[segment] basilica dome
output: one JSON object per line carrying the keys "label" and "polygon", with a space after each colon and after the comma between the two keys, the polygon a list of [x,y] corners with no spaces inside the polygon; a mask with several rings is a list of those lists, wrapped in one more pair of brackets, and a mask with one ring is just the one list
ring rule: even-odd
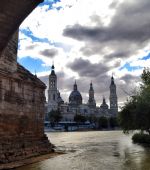
{"label": "basilica dome", "polygon": [[76,106],[82,104],[82,97],[80,93],[77,89],[77,85],[76,82],[75,82],[73,91],[71,93],[69,97],[69,104],[72,105]]}

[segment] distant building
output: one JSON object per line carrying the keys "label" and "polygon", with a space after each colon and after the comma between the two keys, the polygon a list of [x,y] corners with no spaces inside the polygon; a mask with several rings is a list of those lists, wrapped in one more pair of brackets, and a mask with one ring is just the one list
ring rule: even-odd
{"label": "distant building", "polygon": [[89,93],[89,97],[88,104],[89,108],[96,108],[96,103],[94,97],[94,91],[93,86],[91,81],[90,86]]}
{"label": "distant building", "polygon": [[89,98],[87,103],[82,103],[82,96],[79,90],[78,89],[76,81],[75,82],[73,86],[73,90],[70,94],[69,97],[69,101],[68,103],[64,103],[63,99],[61,97],[60,93],[57,89],[57,77],[54,70],[55,68],[53,64],[52,66],[52,70],[50,75],[49,76],[49,81],[48,98],[48,102],[46,105],[46,111],[47,113],[51,111],[51,110],[55,110],[59,109],[61,112],[63,116],[63,121],[73,121],[75,115],[77,114],[81,114],[87,116],[93,115],[97,117],[105,116],[108,117],[116,116],[118,112],[118,105],[117,98],[116,87],[113,76],[111,77],[110,90],[110,98],[109,96],[110,104],[110,108],[106,102],[105,97],[103,97],[103,99],[102,103],[99,108],[98,106],[97,108],[96,103],[94,96],[94,90],[92,82],[90,83],[89,92]]}
{"label": "distant building", "polygon": [[82,97],[79,91],[78,92],[76,81],[75,82],[75,83],[73,87],[73,91],[71,93],[69,97],[69,106],[72,107],[76,108],[80,105],[82,104]]}
{"label": "distant building", "polygon": [[49,86],[48,93],[48,97],[47,110],[46,108],[47,112],[50,112],[52,110],[57,110],[60,105],[64,103],[64,102],[61,97],[60,94],[60,93],[57,89],[57,77],[55,73],[55,68],[53,64],[52,66],[51,69],[52,67],[51,74],[49,76]]}
{"label": "distant building", "polygon": [[114,79],[112,75],[111,79],[110,90],[110,98],[109,96],[110,102],[110,113],[114,116],[116,116],[118,112],[118,103],[117,99],[116,86],[114,82]]}

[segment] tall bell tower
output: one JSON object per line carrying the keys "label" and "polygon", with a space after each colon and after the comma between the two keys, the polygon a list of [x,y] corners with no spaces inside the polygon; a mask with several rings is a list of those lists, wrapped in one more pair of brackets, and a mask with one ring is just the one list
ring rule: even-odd
{"label": "tall bell tower", "polygon": [[110,114],[112,114],[112,116],[116,116],[118,112],[118,104],[116,90],[116,86],[114,81],[114,77],[112,75],[111,79],[110,90],[110,98],[109,96],[110,102]]}
{"label": "tall bell tower", "polygon": [[89,95],[88,106],[91,108],[96,108],[96,103],[94,97],[94,91],[92,81],[90,84]]}
{"label": "tall bell tower", "polygon": [[58,100],[57,102],[58,97],[57,94],[58,96],[57,91],[57,77],[55,73],[55,69],[54,65],[52,65],[51,70],[51,74],[49,76],[49,82],[48,97],[48,112],[50,112],[52,110],[57,110],[58,108]]}

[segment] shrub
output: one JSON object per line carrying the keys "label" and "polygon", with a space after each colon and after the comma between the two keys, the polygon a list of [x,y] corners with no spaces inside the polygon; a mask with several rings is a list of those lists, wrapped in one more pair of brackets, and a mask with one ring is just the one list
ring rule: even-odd
{"label": "shrub", "polygon": [[137,133],[133,135],[132,138],[133,142],[136,143],[146,144],[150,144],[150,135],[149,134]]}
{"label": "shrub", "polygon": [[76,114],[74,117],[74,121],[78,123],[84,123],[86,121],[86,117],[85,116],[80,114]]}
{"label": "shrub", "polygon": [[119,126],[118,123],[118,121],[116,117],[110,117],[109,119],[109,123],[111,128],[114,128]]}
{"label": "shrub", "polygon": [[100,117],[98,121],[98,125],[99,129],[108,128],[108,119],[106,117],[102,116],[103,117]]}

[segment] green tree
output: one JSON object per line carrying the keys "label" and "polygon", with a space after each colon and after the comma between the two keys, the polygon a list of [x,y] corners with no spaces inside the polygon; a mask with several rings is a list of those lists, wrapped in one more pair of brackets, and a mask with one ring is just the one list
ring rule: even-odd
{"label": "green tree", "polygon": [[74,121],[78,123],[84,123],[86,121],[86,117],[80,114],[76,114],[74,117]]}
{"label": "green tree", "polygon": [[139,88],[138,91],[136,91],[135,95],[131,96],[130,97],[125,104],[121,111],[119,115],[119,118],[120,124],[124,131],[128,133],[131,130],[141,130],[142,133],[147,132],[148,132],[150,136],[150,70],[147,68],[145,68],[141,76],[142,83]]}
{"label": "green tree", "polygon": [[58,110],[51,110],[48,114],[49,120],[51,124],[52,127],[56,126],[54,125],[59,123],[58,122],[62,119],[62,117],[61,112]]}
{"label": "green tree", "polygon": [[117,117],[110,117],[108,121],[109,121],[109,124],[111,128],[118,127],[118,121]]}
{"label": "green tree", "polygon": [[148,68],[144,68],[143,72],[141,76],[142,81],[145,86],[150,86],[150,69]]}
{"label": "green tree", "polygon": [[100,129],[107,128],[108,128],[108,119],[106,117],[102,116],[98,119],[98,125]]}
{"label": "green tree", "polygon": [[94,115],[93,114],[91,115],[86,117],[89,122],[92,123],[96,124],[98,120],[98,118]]}

